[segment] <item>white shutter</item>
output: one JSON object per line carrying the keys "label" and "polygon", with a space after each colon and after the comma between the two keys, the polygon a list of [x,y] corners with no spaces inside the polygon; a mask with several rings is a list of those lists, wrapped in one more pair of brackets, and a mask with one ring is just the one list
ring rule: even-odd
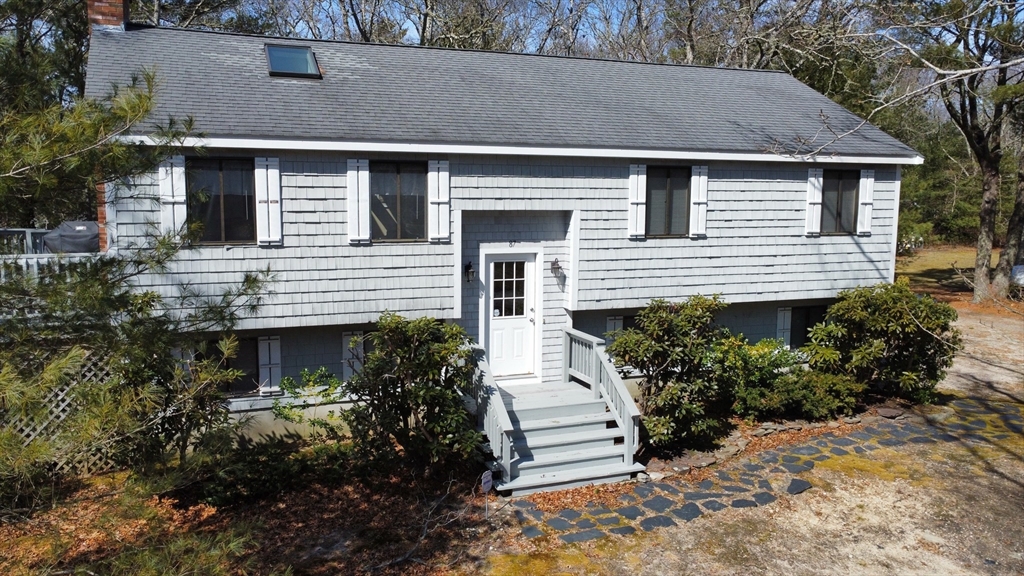
{"label": "white shutter", "polygon": [[646,165],[635,165],[630,165],[629,188],[628,225],[628,233],[630,238],[645,238],[646,228]]}
{"label": "white shutter", "polygon": [[691,171],[690,198],[690,213],[689,236],[694,236],[701,237],[706,236],[707,212],[708,177],[708,166],[692,166]]}
{"label": "white shutter", "polygon": [[369,242],[371,238],[370,229],[370,187],[369,160],[348,159],[348,180],[347,187],[349,244],[355,244]]}
{"label": "white shutter", "polygon": [[278,392],[281,378],[281,366],[280,337],[275,336],[259,337],[258,342],[259,370],[260,385],[259,390],[261,395],[266,395]]}
{"label": "white shutter", "polygon": [[873,204],[873,195],[875,174],[875,170],[861,170],[858,199],[859,205],[858,213],[857,232],[860,235],[871,235],[871,228]]}
{"label": "white shutter", "polygon": [[604,337],[607,345],[609,345],[614,342],[613,338],[609,336],[612,332],[623,329],[623,316],[608,316],[606,319],[606,329]]}
{"label": "white shutter", "polygon": [[811,236],[820,234],[821,222],[822,197],[823,179],[823,170],[812,168],[808,170],[808,180],[806,206],[806,219],[805,234]]}
{"label": "white shutter", "polygon": [[792,308],[788,307],[778,307],[777,334],[776,338],[783,341],[787,349],[791,346],[792,312]]}
{"label": "white shutter", "polygon": [[191,349],[185,350],[181,348],[173,348],[170,352],[171,357],[176,361],[178,367],[184,375],[190,374],[191,365],[189,364],[196,358],[196,351]]}
{"label": "white shutter", "polygon": [[606,334],[614,331],[623,329],[623,316],[608,316],[606,322]]}
{"label": "white shutter", "polygon": [[187,203],[185,169],[185,158],[181,156],[173,156],[160,164],[158,168],[159,191],[160,195],[161,231],[165,232],[179,233],[185,225],[187,213],[186,209]]}
{"label": "white shutter", "polygon": [[429,161],[428,166],[428,237],[430,241],[449,241],[451,236],[450,227],[450,177],[448,161]]}
{"label": "white shutter", "polygon": [[[363,336],[363,332],[343,332],[342,337],[342,343],[343,347],[342,354],[343,363],[342,374],[342,380],[347,381],[357,372],[361,369],[361,359],[356,349],[352,347],[353,340],[360,341]],[[361,343],[355,345],[361,348]]]}
{"label": "white shutter", "polygon": [[255,178],[257,238],[259,244],[280,244],[282,240],[281,186],[279,164],[279,160],[275,158],[255,158]]}

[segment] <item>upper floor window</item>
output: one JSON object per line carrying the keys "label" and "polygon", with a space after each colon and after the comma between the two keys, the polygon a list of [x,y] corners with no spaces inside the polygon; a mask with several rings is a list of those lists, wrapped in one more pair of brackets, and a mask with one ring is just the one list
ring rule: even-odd
{"label": "upper floor window", "polygon": [[189,221],[202,224],[201,243],[256,243],[256,206],[254,190],[254,164],[252,159],[190,159],[186,163],[186,175],[189,200]]}
{"label": "upper floor window", "polygon": [[371,227],[373,240],[425,240],[427,232],[427,166],[425,162],[370,162]]}
{"label": "upper floor window", "polygon": [[690,193],[691,171],[690,167],[647,167],[647,207],[647,236],[682,236],[687,234],[690,220]]}
{"label": "upper floor window", "polygon": [[860,170],[824,170],[822,177],[821,221],[820,234],[855,234],[857,230],[857,211],[861,174]]}
{"label": "upper floor window", "polygon": [[270,76],[286,76],[318,79],[322,78],[315,56],[311,48],[306,46],[266,45],[266,51]]}

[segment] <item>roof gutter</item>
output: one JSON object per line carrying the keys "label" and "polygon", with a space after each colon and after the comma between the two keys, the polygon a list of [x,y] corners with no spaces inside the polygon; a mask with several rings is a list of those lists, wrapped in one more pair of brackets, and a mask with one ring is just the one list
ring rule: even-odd
{"label": "roof gutter", "polygon": [[[252,138],[226,138],[222,137],[200,138],[185,138],[182,145],[186,147],[203,147],[217,149],[259,149],[310,151],[364,152],[427,154],[540,156],[694,161],[780,162],[795,163],[823,163],[886,165],[921,165],[925,159],[919,155],[906,157],[892,156],[850,156],[823,154],[816,155],[736,152],[725,152],[566,147],[504,146],[499,145],[437,144],[323,140],[295,140]],[[143,144],[155,144],[154,139],[146,136],[135,136],[128,139]]]}

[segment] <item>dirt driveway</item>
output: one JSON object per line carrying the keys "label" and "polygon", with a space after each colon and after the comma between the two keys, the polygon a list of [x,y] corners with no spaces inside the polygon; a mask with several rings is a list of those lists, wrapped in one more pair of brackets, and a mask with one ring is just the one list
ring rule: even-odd
{"label": "dirt driveway", "polygon": [[[959,395],[1024,403],[1021,384],[1024,379],[1024,317],[1014,315],[1011,311],[992,306],[981,308],[962,302],[954,302],[959,314],[957,326],[963,333],[965,348],[958,356],[941,388]],[[1016,305],[1014,309],[1024,313],[1024,305]]]}
{"label": "dirt driveway", "polygon": [[[814,487],[797,496],[785,496],[765,506],[728,509],[673,526],[625,537],[611,536],[569,546],[548,538],[522,545],[523,552],[512,553],[513,547],[490,551],[481,570],[493,574],[927,574],[1024,574],[1024,436],[1016,423],[1006,432],[988,437],[966,434],[953,441],[930,444],[907,444],[832,458],[799,475]],[[965,335],[965,352],[956,362],[942,390],[968,400],[977,412],[969,418],[991,420],[994,427],[1011,412],[1017,423],[1024,409],[1024,318],[998,310],[984,310],[957,303],[960,314],[958,325]],[[936,425],[957,416],[954,405],[928,407],[920,412]]]}

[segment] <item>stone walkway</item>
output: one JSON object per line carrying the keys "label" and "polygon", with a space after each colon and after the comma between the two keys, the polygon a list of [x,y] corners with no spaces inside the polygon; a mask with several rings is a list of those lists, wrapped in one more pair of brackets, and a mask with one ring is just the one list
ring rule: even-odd
{"label": "stone walkway", "polygon": [[797,495],[811,488],[812,484],[798,475],[813,469],[816,463],[853,454],[871,458],[871,453],[883,447],[894,448],[906,445],[957,442],[971,444],[992,444],[1024,433],[1024,405],[965,399],[958,399],[924,417],[909,415],[893,420],[875,419],[861,429],[842,436],[827,433],[812,438],[805,442],[732,460],[720,466],[710,479],[693,484],[684,477],[670,477],[659,481],[636,485],[631,494],[620,496],[621,506],[611,509],[601,506],[591,505],[583,509],[565,509],[554,515],[540,511],[527,498],[514,501],[514,512],[525,538],[555,536],[565,543],[583,542],[612,534],[627,535],[692,521],[704,514],[712,514],[728,508],[743,508],[769,505],[783,495]]}

